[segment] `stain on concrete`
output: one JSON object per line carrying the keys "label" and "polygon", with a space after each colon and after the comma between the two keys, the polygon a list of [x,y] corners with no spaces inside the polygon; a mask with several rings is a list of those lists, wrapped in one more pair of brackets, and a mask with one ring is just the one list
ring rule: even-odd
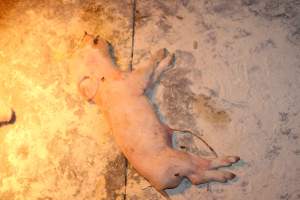
{"label": "stain on concrete", "polygon": [[255,53],[259,53],[267,49],[274,48],[278,47],[277,46],[273,40],[271,39],[266,39],[268,40],[263,41],[258,45],[254,48],[253,52]]}
{"label": "stain on concrete", "polygon": [[292,134],[292,129],[290,128],[280,128],[280,132],[282,135],[289,136]]}
{"label": "stain on concrete", "polygon": [[283,122],[287,122],[289,119],[289,113],[285,112],[279,112],[279,121]]}
{"label": "stain on concrete", "polygon": [[236,31],[235,35],[232,37],[235,39],[239,39],[251,36],[252,33],[245,29],[241,28],[237,28]]}
{"label": "stain on concrete", "polygon": [[171,25],[165,21],[167,20],[163,18],[161,18],[156,24],[158,27],[166,33],[167,33],[172,29],[172,25]]}
{"label": "stain on concrete", "polygon": [[206,40],[205,38],[206,43],[208,43],[210,45],[216,45],[217,43],[217,36],[215,31],[211,31],[207,33],[206,36]]}
{"label": "stain on concrete", "polygon": [[290,199],[291,200],[299,200],[300,198],[300,190],[296,190],[296,191],[291,192]]}
{"label": "stain on concrete", "polygon": [[284,193],[283,195],[282,193],[279,197],[280,200],[289,200],[291,197],[292,196],[288,193]]}
{"label": "stain on concrete", "polygon": [[190,0],[181,0],[183,6],[187,7],[190,2]]}
{"label": "stain on concrete", "polygon": [[291,18],[295,16],[295,10],[298,8],[292,8],[295,7],[291,5],[292,2],[295,3],[295,1],[283,1],[273,0],[269,0],[267,1],[263,1],[261,2],[262,6],[262,10],[261,11],[264,15],[268,17],[283,18]]}
{"label": "stain on concrete", "polygon": [[240,6],[241,2],[237,0],[220,0],[216,1],[208,1],[204,2],[204,5],[206,9],[206,13],[207,12],[210,14],[221,16],[227,18],[235,19],[235,17],[240,15],[241,13],[241,11]]}
{"label": "stain on concrete", "polygon": [[265,158],[269,160],[272,160],[278,157],[282,149],[282,147],[275,144],[274,144],[272,145],[271,145],[269,149],[266,153]]}
{"label": "stain on concrete", "polygon": [[[105,168],[105,172],[104,175],[105,179],[106,197],[108,199],[116,199],[123,196],[123,193],[119,191],[122,187],[123,188],[125,182],[125,174],[124,174],[126,166],[125,165],[125,159],[123,155],[119,155],[113,160],[108,162],[108,163]],[[120,177],[124,177],[124,178],[120,178]],[[118,177],[118,179],[115,178]]]}
{"label": "stain on concrete", "polygon": [[293,151],[294,154],[298,156],[300,156],[300,149],[297,149]]}
{"label": "stain on concrete", "polygon": [[136,170],[129,164],[128,168],[129,167],[128,173],[129,171],[128,175],[128,179],[135,181],[137,184],[141,183],[142,180],[144,180],[144,178],[140,176]]}
{"label": "stain on concrete", "polygon": [[250,12],[251,12],[256,16],[258,16],[271,21],[278,20],[283,23],[287,30],[288,30],[287,39],[287,40],[295,45],[299,45],[300,44],[299,29],[300,25],[299,21],[300,17],[300,5],[299,0],[288,0],[284,1],[272,0],[267,0],[257,1],[251,2],[251,0],[246,0],[246,4],[245,2],[244,5],[248,6]]}
{"label": "stain on concrete", "polygon": [[161,10],[164,14],[165,15],[174,16],[176,15],[179,8],[179,6],[177,2],[173,3],[175,2],[169,0],[167,1],[154,0],[153,3],[154,1],[154,6],[159,10]]}
{"label": "stain on concrete", "polygon": [[[295,26],[293,30],[291,30],[289,34],[287,36],[287,40],[294,44],[294,45],[298,45],[299,47],[300,43],[300,22],[298,25],[295,21]],[[297,20],[299,22],[300,20],[300,16]]]}
{"label": "stain on concrete", "polygon": [[193,48],[194,50],[198,49],[198,42],[197,41],[193,41]]}
{"label": "stain on concrete", "polygon": [[167,110],[165,114],[172,125],[176,123],[179,127],[186,126],[188,123],[192,128],[195,124],[195,120],[192,115],[192,102],[196,101],[195,95],[190,88],[190,85],[193,83],[185,76],[191,72],[191,67],[195,66],[195,59],[193,55],[189,52],[180,51],[176,51],[175,55],[176,59],[176,64],[175,68],[169,71],[163,76],[161,80],[161,84],[165,87],[163,96],[164,100],[163,108]]}
{"label": "stain on concrete", "polygon": [[[133,10],[127,9],[123,9],[121,8],[131,7],[131,3],[127,1],[118,0],[112,1],[108,3],[98,2],[94,0],[90,0],[92,1],[82,1],[81,6],[85,12],[83,13],[85,14],[81,16],[88,21],[92,18],[94,18],[98,17],[100,21],[99,20],[100,25],[102,21],[103,24],[105,19],[106,20],[111,23],[120,20],[121,17],[127,18],[131,16],[131,11]],[[117,11],[119,15],[114,15]]]}
{"label": "stain on concrete", "polygon": [[257,0],[241,0],[243,6],[244,5],[249,6],[255,4]]}
{"label": "stain on concrete", "polygon": [[213,124],[226,124],[231,122],[231,119],[229,115],[225,110],[219,109],[218,109],[216,104],[214,100],[210,97],[205,95],[198,95],[196,100],[194,103],[196,113],[203,119]]}
{"label": "stain on concrete", "polygon": [[195,126],[195,122],[194,115],[200,116],[202,118],[213,124],[229,123],[231,120],[228,113],[221,109],[216,108],[216,103],[212,97],[201,94],[197,95],[190,89],[191,81],[187,76],[190,73],[194,73],[193,68],[195,64],[195,59],[190,52],[177,51],[175,54],[176,60],[176,64],[175,68],[166,74],[162,79],[161,83],[165,87],[163,97],[165,101],[163,105],[166,110],[166,115],[168,119],[172,124],[176,123],[179,127],[183,126],[184,128],[184,123],[189,124],[190,128],[191,127]]}
{"label": "stain on concrete", "polygon": [[17,150],[17,154],[20,158],[21,159],[26,159],[28,157],[29,151],[28,146],[26,145],[21,145]]}

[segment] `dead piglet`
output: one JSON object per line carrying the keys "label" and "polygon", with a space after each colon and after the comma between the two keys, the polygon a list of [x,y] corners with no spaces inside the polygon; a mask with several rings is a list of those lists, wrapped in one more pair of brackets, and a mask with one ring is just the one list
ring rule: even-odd
{"label": "dead piglet", "polygon": [[221,167],[228,166],[238,161],[240,157],[234,156],[226,156],[214,159],[207,159],[188,153],[173,149],[170,135],[174,130],[161,122],[157,116],[151,104],[148,99],[144,94],[145,90],[158,82],[160,75],[172,67],[174,56],[170,54],[164,49],[158,51],[150,59],[136,67],[132,72],[120,72],[110,56],[108,43],[101,38],[86,34],[84,39],[87,45],[77,53],[78,57],[76,67],[81,73],[79,76],[79,89],[82,95],[89,100],[95,102],[103,112],[110,126],[112,133],[117,144],[134,168],[154,186],[159,191],[163,193],[164,189],[177,187],[183,178],[186,177],[194,184],[199,184],[214,181],[224,182],[235,177],[233,173],[217,169]]}

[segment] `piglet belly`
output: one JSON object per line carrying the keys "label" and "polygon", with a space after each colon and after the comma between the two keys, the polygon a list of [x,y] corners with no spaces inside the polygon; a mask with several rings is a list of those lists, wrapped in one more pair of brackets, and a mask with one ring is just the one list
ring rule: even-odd
{"label": "piglet belly", "polygon": [[153,151],[169,146],[170,144],[169,138],[165,131],[163,126],[158,119],[156,115],[148,101],[143,98],[134,98],[132,99],[127,99],[127,101],[119,102],[115,102],[114,106],[110,106],[106,113],[106,117],[109,123],[112,130],[112,133],[117,144],[126,156],[133,156],[137,154],[143,154],[143,156],[147,156],[149,154],[153,154]]}

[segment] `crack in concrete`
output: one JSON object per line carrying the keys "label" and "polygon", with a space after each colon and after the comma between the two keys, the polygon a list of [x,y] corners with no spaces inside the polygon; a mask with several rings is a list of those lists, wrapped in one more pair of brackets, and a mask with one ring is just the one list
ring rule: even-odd
{"label": "crack in concrete", "polygon": [[[131,54],[129,66],[129,71],[132,71],[133,69],[133,63],[134,51],[135,37],[136,19],[136,0],[131,0],[132,8],[132,26],[131,44]],[[125,167],[124,174],[125,172],[124,181],[124,198],[122,199],[126,200],[127,198],[127,192],[128,174],[128,166],[129,164],[127,159],[125,156]]]}
{"label": "crack in concrete", "polygon": [[125,168],[124,173],[125,171],[124,182],[125,186],[124,193],[124,198],[122,199],[126,200],[127,198],[127,190],[128,176],[128,164],[129,164],[127,159],[125,157]]}
{"label": "crack in concrete", "polygon": [[134,52],[135,36],[136,20],[136,4],[137,4],[136,0],[131,0],[132,4],[132,33],[131,50],[131,55],[129,67],[129,71],[132,71],[133,67],[133,60]]}

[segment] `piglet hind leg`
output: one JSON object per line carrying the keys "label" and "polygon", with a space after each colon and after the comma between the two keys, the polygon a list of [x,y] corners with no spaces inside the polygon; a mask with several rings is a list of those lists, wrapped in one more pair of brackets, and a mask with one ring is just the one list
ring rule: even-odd
{"label": "piglet hind leg", "polygon": [[[236,175],[230,172],[221,170],[217,170],[218,168],[230,166],[234,163],[236,163],[239,159],[239,157],[233,156],[225,156],[214,159],[208,160],[210,159],[205,159],[197,157],[193,154],[193,162],[199,163],[195,165],[197,166],[194,171],[193,169],[187,176],[192,183],[197,185],[213,181],[219,182],[223,183],[233,179]],[[203,163],[207,163],[207,167],[203,166]],[[201,160],[200,162],[197,160]]]}
{"label": "piglet hind leg", "polygon": [[216,169],[230,166],[241,159],[237,156],[218,156],[214,150],[206,141],[196,134],[189,130],[181,130],[170,128],[169,126],[165,125],[167,131],[170,136],[175,132],[184,133],[188,133],[192,135],[198,139],[211,150],[215,157],[209,159],[198,156],[192,154],[188,154],[189,159],[191,164],[190,166],[186,166],[186,175],[190,180],[194,184],[200,184],[210,182],[210,181],[225,182],[234,178],[235,174],[225,171],[220,171]]}
{"label": "piglet hind leg", "polygon": [[178,186],[184,177],[189,179],[192,184],[196,185],[205,183],[213,181],[220,182],[224,183],[235,178],[235,174],[222,170],[218,170],[218,168],[229,166],[238,161],[240,157],[232,156],[226,156],[220,157],[213,159],[208,159],[200,157],[190,153],[184,152],[174,149],[170,149],[168,154],[164,156],[165,158],[164,163],[161,164],[164,166],[168,166],[167,168],[157,181],[152,182],[152,184],[166,199],[170,199],[165,191],[165,190],[174,188]]}
{"label": "piglet hind leg", "polygon": [[157,183],[151,183],[158,191],[162,191],[166,189],[171,189],[176,187],[180,184],[181,180],[185,177],[189,179],[192,184],[196,185],[214,181],[223,183],[236,177],[233,173],[221,170],[217,170],[218,168],[223,167],[229,166],[238,161],[239,159],[238,157],[226,156],[214,159],[207,159],[188,153],[180,151],[174,149],[168,158],[167,155],[168,161],[164,164],[170,167],[165,171],[164,177],[161,177]]}

